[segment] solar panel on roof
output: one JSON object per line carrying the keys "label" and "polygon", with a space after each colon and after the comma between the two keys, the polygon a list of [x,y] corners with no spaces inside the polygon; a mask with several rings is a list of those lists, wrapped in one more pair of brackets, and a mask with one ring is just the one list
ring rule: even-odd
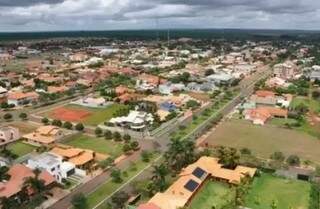
{"label": "solar panel on roof", "polygon": [[198,183],[193,180],[189,180],[184,186],[184,189],[185,187],[188,191],[192,192],[196,191],[194,190],[200,185]]}
{"label": "solar panel on roof", "polygon": [[202,178],[204,174],[207,174],[205,173],[207,172],[202,169],[198,167],[192,172],[192,174],[200,179]]}

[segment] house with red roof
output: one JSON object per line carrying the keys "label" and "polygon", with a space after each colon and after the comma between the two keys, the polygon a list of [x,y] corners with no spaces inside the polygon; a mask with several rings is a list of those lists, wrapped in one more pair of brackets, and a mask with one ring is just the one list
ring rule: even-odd
{"label": "house with red roof", "polygon": [[[14,165],[9,169],[8,174],[10,175],[10,179],[8,181],[4,182],[0,182],[0,198],[3,197],[9,198],[18,195],[21,191],[24,185],[25,180],[29,177],[34,177],[35,175],[32,169],[29,168],[21,164],[18,164]],[[42,171],[39,176],[39,179],[43,180],[45,185],[45,186],[49,187],[55,183],[55,178],[46,171]],[[31,195],[33,192],[29,190]]]}

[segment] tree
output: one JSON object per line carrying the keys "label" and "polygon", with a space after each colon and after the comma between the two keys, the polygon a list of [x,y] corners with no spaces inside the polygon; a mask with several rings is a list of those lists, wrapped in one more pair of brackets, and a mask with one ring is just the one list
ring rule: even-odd
{"label": "tree", "polygon": [[129,200],[129,195],[125,192],[121,191],[117,193],[111,197],[111,201],[114,209],[124,209],[128,200]]}
{"label": "tree", "polygon": [[240,183],[240,184],[236,186],[235,193],[235,198],[236,205],[240,206],[244,205],[245,201],[245,198],[248,193],[250,189],[251,182],[251,178],[247,173],[245,176],[241,178]]}
{"label": "tree", "polygon": [[166,186],[166,177],[169,173],[169,171],[165,164],[162,164],[158,166],[153,166],[153,174],[152,178],[151,178],[154,184],[157,193],[158,192],[163,192],[165,190]]}
{"label": "tree", "polygon": [[18,208],[17,200],[13,198],[1,197],[1,209],[7,209]]}
{"label": "tree", "polygon": [[296,155],[291,155],[287,158],[286,162],[291,166],[299,166],[300,164],[300,158]]}
{"label": "tree", "polygon": [[199,107],[201,105],[195,100],[189,100],[189,102],[188,100],[186,104],[187,108],[191,108],[193,110]]}
{"label": "tree", "polygon": [[34,173],[34,177],[30,177],[26,178],[23,184],[23,187],[30,188],[36,193],[41,193],[46,190],[46,188],[44,180],[40,179],[39,180],[39,176],[41,172],[39,169],[36,169],[32,172]]}
{"label": "tree", "polygon": [[207,69],[205,72],[205,76],[209,76],[213,74],[214,74],[214,70],[212,69]]}
{"label": "tree", "polygon": [[147,151],[148,150],[143,150],[141,153],[141,158],[143,162],[149,162],[152,155],[153,154]]}
{"label": "tree", "polygon": [[79,194],[75,194],[72,198],[71,202],[74,208],[77,209],[87,209],[88,207],[87,199],[83,193],[77,193]]}
{"label": "tree", "polygon": [[176,172],[179,172],[182,168],[191,163],[196,159],[195,152],[195,147],[193,142],[189,140],[186,140],[172,139],[169,145],[169,149],[168,150],[165,154],[165,161],[167,165],[167,167],[171,169]]}
{"label": "tree", "polygon": [[131,149],[134,150],[138,150],[139,148],[139,143],[136,141],[132,141],[130,144]]}
{"label": "tree", "polygon": [[104,160],[99,162],[99,166],[103,169],[110,167],[114,165],[114,159],[111,157],[108,158]]}
{"label": "tree", "polygon": [[59,127],[63,126],[62,125],[62,121],[60,120],[55,119],[52,121],[52,125]]}
{"label": "tree", "polygon": [[7,113],[3,115],[3,118],[7,121],[11,120],[13,116],[11,115],[13,114]]}
{"label": "tree", "polygon": [[19,117],[21,120],[26,120],[28,116],[26,113],[21,113],[20,112]]}
{"label": "tree", "polygon": [[100,137],[101,136],[103,132],[101,128],[99,127],[98,126],[95,130],[95,133],[97,137]]}
{"label": "tree", "polygon": [[114,132],[113,135],[114,140],[117,141],[121,141],[121,134],[118,132]]}
{"label": "tree", "polygon": [[233,169],[234,168],[239,164],[239,161],[240,157],[237,150],[234,148],[227,148],[223,146],[220,146],[216,149],[219,160],[220,158],[219,162],[225,166],[227,168]]}
{"label": "tree", "polygon": [[5,166],[1,166],[3,167],[0,167],[0,182],[6,181],[10,179],[10,175],[8,174],[9,168]]}
{"label": "tree", "polygon": [[83,131],[84,129],[84,125],[81,123],[79,123],[75,125],[75,129],[78,131]]}
{"label": "tree", "polygon": [[285,160],[285,156],[284,155],[282,152],[277,151],[273,153],[270,157],[272,160],[277,160],[275,161],[283,162]]}
{"label": "tree", "polygon": [[41,119],[41,122],[46,125],[49,123],[49,119],[45,117]]}
{"label": "tree", "polygon": [[121,171],[118,169],[113,169],[111,172],[110,176],[111,176],[113,182],[117,183],[121,183],[123,180],[121,176]]}
{"label": "tree", "polygon": [[73,128],[73,124],[70,122],[66,121],[63,125],[64,128],[71,130]]}
{"label": "tree", "polygon": [[125,134],[123,137],[123,138],[126,143],[130,142],[131,138],[132,137],[128,134]]}
{"label": "tree", "polygon": [[132,150],[131,146],[128,144],[124,144],[124,146],[122,148],[123,152],[128,155],[128,153],[129,155]]}
{"label": "tree", "polygon": [[109,140],[112,139],[112,132],[110,130],[106,130],[104,134],[105,139]]}

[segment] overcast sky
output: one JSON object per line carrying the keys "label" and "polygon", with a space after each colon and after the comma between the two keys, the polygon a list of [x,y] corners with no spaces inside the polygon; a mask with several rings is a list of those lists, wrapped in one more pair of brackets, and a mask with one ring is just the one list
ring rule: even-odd
{"label": "overcast sky", "polygon": [[313,29],[320,30],[320,0],[0,0],[0,32],[7,31],[80,30],[103,30],[126,29],[155,29],[158,24],[158,28],[246,28],[269,29]]}

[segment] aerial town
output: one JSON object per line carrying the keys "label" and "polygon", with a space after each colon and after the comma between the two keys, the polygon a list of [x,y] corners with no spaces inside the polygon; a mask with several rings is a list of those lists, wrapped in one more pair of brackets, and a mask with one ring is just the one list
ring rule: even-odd
{"label": "aerial town", "polygon": [[106,38],[75,38],[0,42],[0,179],[0,200],[2,209],[20,208],[29,209],[182,209],[233,209],[237,208],[256,209],[320,209],[320,45],[295,40],[253,40],[197,39],[180,37],[163,40],[126,40]]}

